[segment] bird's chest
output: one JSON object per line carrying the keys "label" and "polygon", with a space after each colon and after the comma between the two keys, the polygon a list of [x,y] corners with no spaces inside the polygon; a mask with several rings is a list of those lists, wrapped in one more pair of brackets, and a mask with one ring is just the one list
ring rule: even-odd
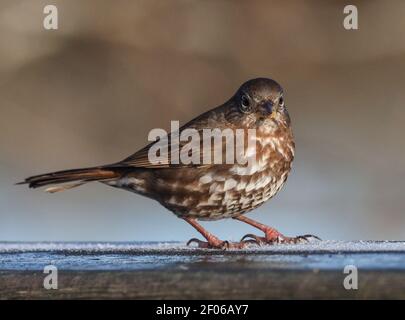
{"label": "bird's chest", "polygon": [[[187,213],[187,215],[209,220],[225,218],[235,216],[253,209],[259,206],[268,200],[276,194],[286,181],[290,169],[294,154],[294,146],[292,140],[287,141],[285,137],[279,139],[275,137],[266,137],[258,137],[258,141],[257,148],[255,153],[251,153],[255,160],[242,164],[236,164],[225,167],[215,167],[200,175],[196,188],[200,193],[194,195],[198,199]],[[193,197],[193,193],[190,193],[190,197]]]}

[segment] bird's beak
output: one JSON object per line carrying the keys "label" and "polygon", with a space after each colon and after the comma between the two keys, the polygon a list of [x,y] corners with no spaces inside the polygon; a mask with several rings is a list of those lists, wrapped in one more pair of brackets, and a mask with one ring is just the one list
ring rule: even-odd
{"label": "bird's beak", "polygon": [[265,114],[270,115],[270,118],[273,119],[276,117],[277,110],[272,101],[267,101],[264,105]]}
{"label": "bird's beak", "polygon": [[270,116],[271,119],[275,119],[277,114],[277,111],[275,107]]}

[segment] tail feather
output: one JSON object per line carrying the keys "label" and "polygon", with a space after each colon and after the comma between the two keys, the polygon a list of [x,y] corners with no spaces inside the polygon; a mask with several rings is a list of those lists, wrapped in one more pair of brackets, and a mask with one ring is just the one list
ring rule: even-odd
{"label": "tail feather", "polygon": [[87,182],[96,181],[102,181],[119,177],[120,173],[115,170],[105,167],[95,167],[91,168],[74,169],[61,171],[38,175],[27,178],[22,182],[16,184],[28,184],[30,188],[36,188],[51,184],[61,184],[78,181],[76,183],[67,185],[59,187],[52,187],[47,189],[46,191],[51,192],[56,192],[61,191],[75,187],[83,184]]}

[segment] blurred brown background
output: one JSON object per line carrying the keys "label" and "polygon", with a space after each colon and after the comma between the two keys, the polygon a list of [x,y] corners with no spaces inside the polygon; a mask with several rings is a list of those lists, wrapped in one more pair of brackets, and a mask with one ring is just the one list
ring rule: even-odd
{"label": "blurred brown background", "polygon": [[[0,4],[0,159],[0,240],[184,240],[196,235],[194,230],[152,200],[99,184],[91,184],[63,193],[52,195],[12,184],[30,175],[61,169],[109,163],[120,160],[145,145],[149,129],[157,127],[169,128],[170,120],[186,121],[206,110],[223,102],[247,79],[262,76],[274,78],[284,86],[296,137],[297,149],[293,171],[286,186],[277,197],[250,215],[289,234],[313,233],[327,239],[405,239],[405,142],[404,137],[405,107],[405,1],[350,1],[359,8],[359,31],[347,31],[342,27],[344,1],[300,0],[290,1],[54,1],[2,0]],[[223,238],[237,239],[252,229],[236,221],[224,221],[203,224]],[[46,4],[56,4],[59,11],[59,30],[49,31],[43,29],[43,9]]]}

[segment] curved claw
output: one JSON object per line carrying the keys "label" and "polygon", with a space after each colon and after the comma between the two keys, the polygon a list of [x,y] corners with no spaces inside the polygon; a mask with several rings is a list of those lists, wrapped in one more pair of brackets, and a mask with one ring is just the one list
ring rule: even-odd
{"label": "curved claw", "polygon": [[253,234],[247,234],[241,238],[240,242],[243,243],[251,243],[259,245],[266,243],[266,240],[263,238]]}
{"label": "curved claw", "polygon": [[301,235],[294,238],[297,242],[300,240],[306,240],[304,241],[309,242],[310,237],[311,238],[319,240],[321,240],[320,238],[314,235],[310,234],[305,234],[307,235]]}
{"label": "curved claw", "polygon": [[208,243],[203,241],[196,238],[193,238],[189,240],[186,245],[189,246],[193,243],[197,243],[198,247],[201,248],[206,248],[208,247]]}
{"label": "curved claw", "polygon": [[305,234],[307,235],[303,235],[303,237],[308,238],[313,238],[320,241],[323,240],[317,236],[310,234]]}
{"label": "curved claw", "polygon": [[253,234],[247,234],[243,236],[240,241],[242,242],[243,241],[248,238],[253,238],[254,240],[257,236]]}

